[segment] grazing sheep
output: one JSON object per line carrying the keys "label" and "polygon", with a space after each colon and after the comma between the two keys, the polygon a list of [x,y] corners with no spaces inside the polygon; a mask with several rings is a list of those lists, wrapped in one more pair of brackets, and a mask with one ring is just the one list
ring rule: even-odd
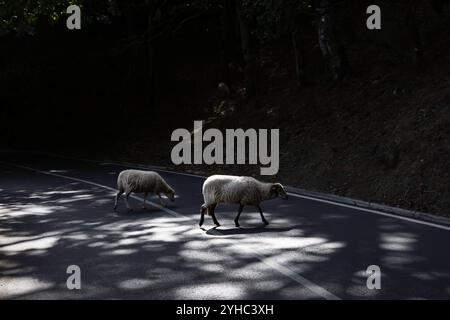
{"label": "grazing sheep", "polygon": [[157,194],[160,200],[160,204],[164,206],[161,197],[161,193],[165,195],[173,202],[175,199],[175,192],[164,180],[158,173],[152,171],[132,170],[123,170],[118,177],[117,184],[118,192],[115,197],[115,204],[114,209],[116,209],[119,197],[125,192],[125,201],[127,208],[131,211],[132,209],[128,202],[128,198],[131,193],[144,193],[144,197],[143,208],[145,208],[145,204],[148,193],[153,193]]}
{"label": "grazing sheep", "polygon": [[208,215],[212,216],[213,221],[218,227],[220,225],[215,216],[214,211],[218,203],[236,203],[240,205],[238,213],[234,221],[236,226],[239,227],[239,217],[245,205],[253,205],[259,210],[262,221],[267,225],[268,223],[263,214],[260,204],[262,201],[272,199],[279,197],[286,200],[288,197],[283,187],[280,183],[263,183],[251,177],[245,177],[222,175],[214,175],[206,179],[203,185],[203,189],[204,203],[201,207],[201,216],[199,224],[202,227],[205,212],[208,211]]}

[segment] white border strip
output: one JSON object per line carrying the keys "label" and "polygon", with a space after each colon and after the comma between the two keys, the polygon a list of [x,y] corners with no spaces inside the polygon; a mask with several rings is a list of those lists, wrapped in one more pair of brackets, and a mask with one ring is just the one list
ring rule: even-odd
{"label": "white border strip", "polygon": [[329,200],[321,199],[313,197],[288,192],[288,195],[299,198],[307,199],[310,200],[329,204],[338,206],[357,210],[371,213],[389,217],[398,219],[410,222],[424,225],[450,231],[450,227],[428,222],[402,216],[383,212],[371,209],[364,208],[347,204],[336,202]]}

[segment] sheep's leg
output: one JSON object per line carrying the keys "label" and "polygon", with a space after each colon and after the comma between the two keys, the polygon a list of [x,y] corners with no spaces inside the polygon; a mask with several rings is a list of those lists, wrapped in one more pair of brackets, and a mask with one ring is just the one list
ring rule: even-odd
{"label": "sheep's leg", "polygon": [[216,226],[220,226],[220,224],[216,218],[215,213],[214,211],[217,205],[215,204],[209,206],[209,213],[212,217],[213,221]]}
{"label": "sheep's leg", "polygon": [[262,221],[264,224],[268,225],[269,223],[265,218],[262,211],[261,207],[258,205],[256,206],[259,211]]}
{"label": "sheep's leg", "polygon": [[142,208],[145,209],[146,207],[146,199],[148,195],[148,193],[144,193],[143,203]]}
{"label": "sheep's leg", "polygon": [[130,205],[128,201],[128,198],[131,193],[131,191],[127,191],[125,195],[125,202],[127,207],[129,211],[133,211],[133,210]]}
{"label": "sheep's leg", "polygon": [[157,196],[158,194],[160,204],[162,207],[166,207],[165,203],[164,203],[160,194],[158,192]]}
{"label": "sheep's leg", "polygon": [[241,214],[243,210],[244,206],[245,205],[240,204],[237,216],[236,217],[234,220],[236,228],[237,227],[239,227],[240,226],[238,221]]}
{"label": "sheep's leg", "polygon": [[123,192],[122,190],[119,190],[116,195],[115,198],[114,210],[116,210],[118,205],[118,201]]}
{"label": "sheep's leg", "polygon": [[203,204],[201,207],[200,213],[201,215],[199,224],[200,228],[203,224],[204,222],[204,216],[207,209],[206,204]]}

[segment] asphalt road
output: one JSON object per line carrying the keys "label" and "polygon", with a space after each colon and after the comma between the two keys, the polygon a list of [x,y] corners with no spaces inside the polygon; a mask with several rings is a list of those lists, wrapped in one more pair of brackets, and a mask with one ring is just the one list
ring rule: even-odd
{"label": "asphalt road", "polygon": [[[117,174],[126,167],[105,163],[98,163],[22,153],[0,153],[0,299],[280,299],[450,299],[450,228],[429,225],[291,195],[289,200],[274,200],[263,203],[262,207],[271,225],[264,227],[255,208],[246,208],[240,217],[241,228],[234,228],[233,219],[237,211],[237,206],[219,206],[215,213],[222,226],[216,229],[208,216],[202,229],[198,228],[199,208],[202,203],[201,186],[204,178],[167,172],[159,172],[177,192],[179,198],[166,209],[154,206],[128,213],[122,200],[116,213],[113,209],[113,198]],[[81,270],[81,290],[69,290],[66,285],[68,265],[78,265]],[[381,268],[381,289],[368,290],[366,270],[372,264]],[[129,202],[136,208],[142,206],[137,196]],[[153,196],[152,203],[158,203]]]}

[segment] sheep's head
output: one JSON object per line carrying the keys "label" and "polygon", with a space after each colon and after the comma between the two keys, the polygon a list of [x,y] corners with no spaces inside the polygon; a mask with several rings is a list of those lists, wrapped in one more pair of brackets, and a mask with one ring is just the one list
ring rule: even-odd
{"label": "sheep's head", "polygon": [[276,183],[271,186],[271,190],[270,192],[273,198],[279,197],[285,200],[288,199],[288,196],[283,186],[279,183]]}
{"label": "sheep's head", "polygon": [[166,197],[171,201],[174,202],[175,200],[175,191],[172,189],[171,189],[165,193]]}

